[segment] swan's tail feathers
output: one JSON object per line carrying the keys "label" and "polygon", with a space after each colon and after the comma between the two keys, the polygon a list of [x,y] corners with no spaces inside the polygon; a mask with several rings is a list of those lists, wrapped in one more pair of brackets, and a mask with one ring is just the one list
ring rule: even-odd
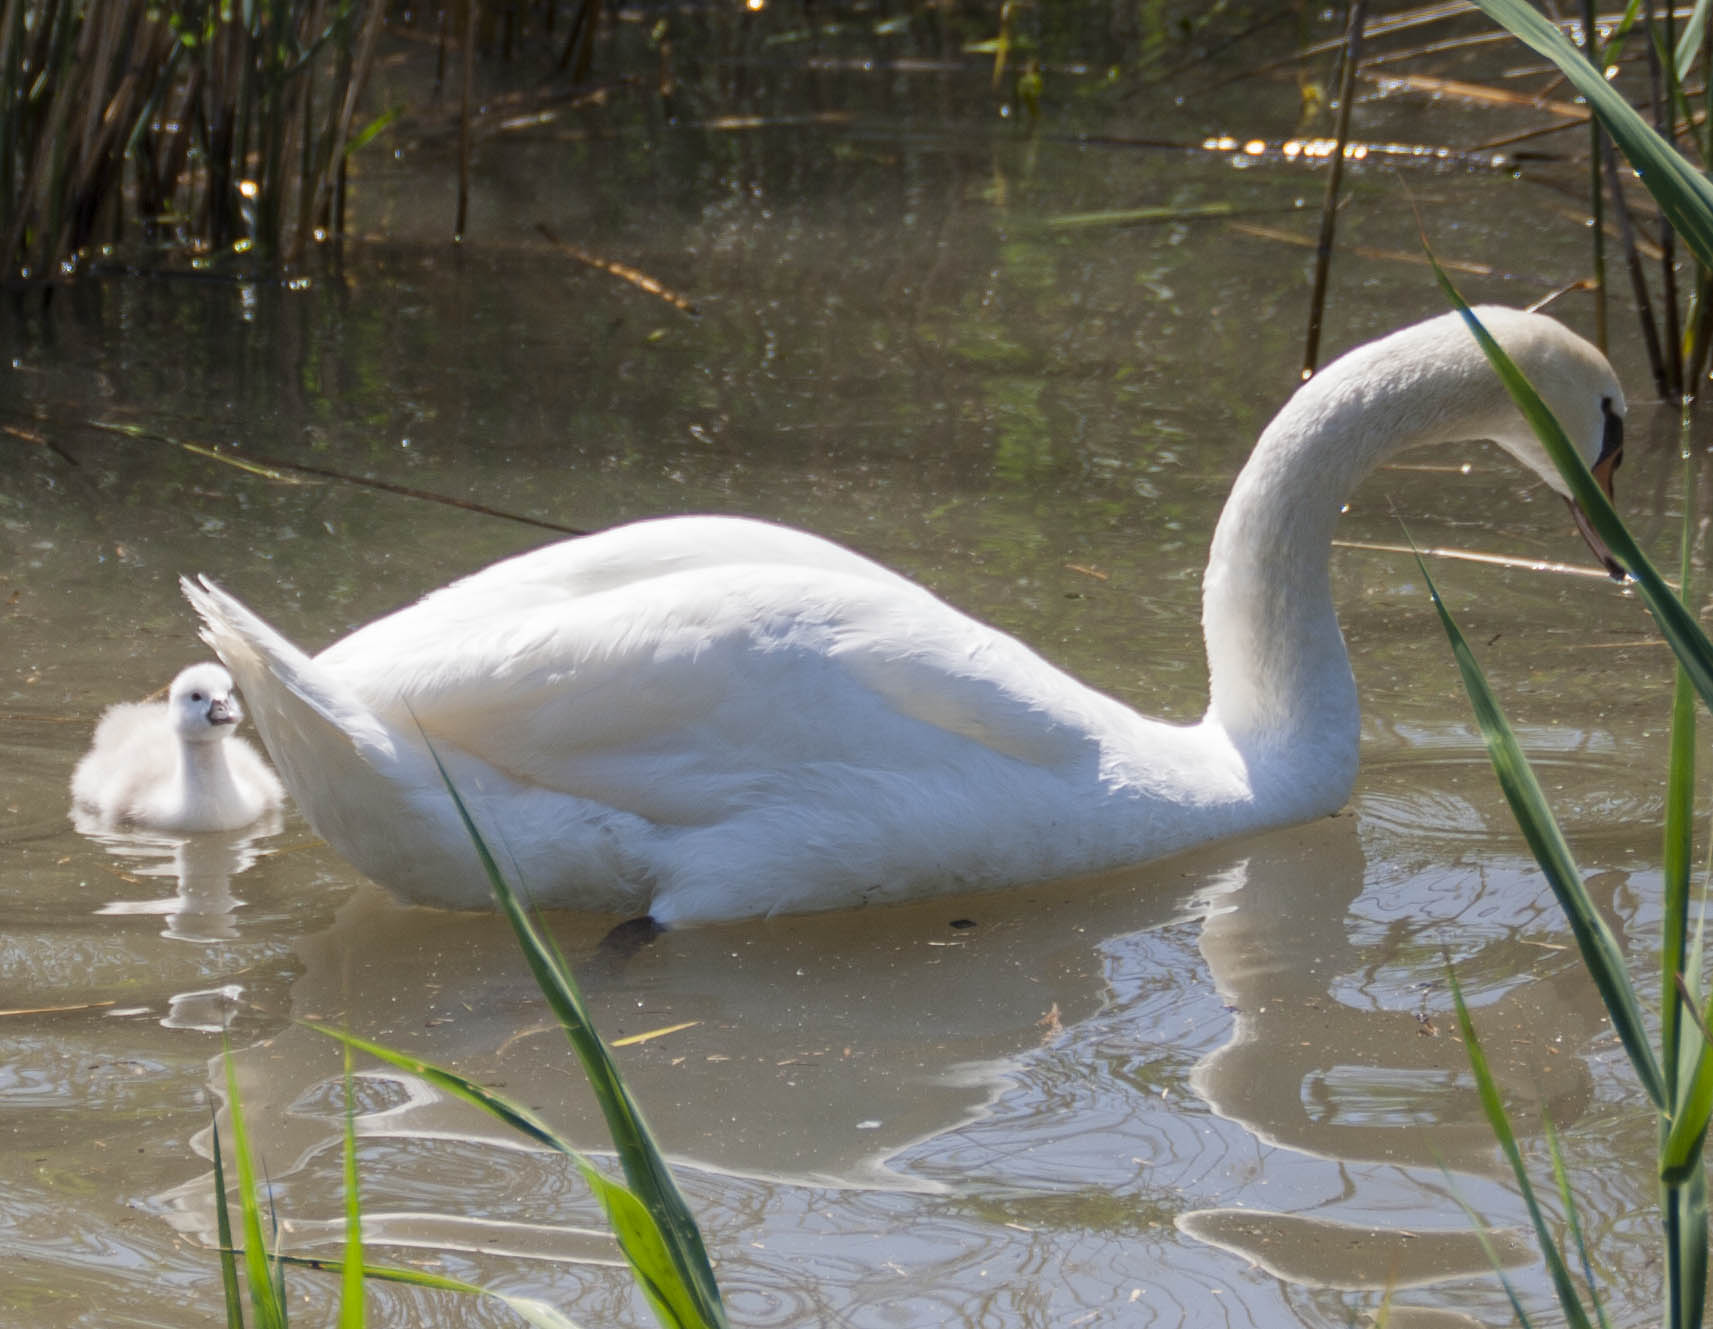
{"label": "swan's tail feathers", "polygon": [[308,751],[351,751],[370,762],[391,756],[391,742],[385,727],[371,710],[303,652],[208,577],[180,578],[181,589],[204,623],[200,635],[228,668],[276,765],[289,772],[295,755]]}

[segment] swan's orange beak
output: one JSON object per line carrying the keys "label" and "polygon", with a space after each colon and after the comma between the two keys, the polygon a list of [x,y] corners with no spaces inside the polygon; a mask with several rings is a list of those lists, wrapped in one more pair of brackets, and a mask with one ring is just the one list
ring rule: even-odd
{"label": "swan's orange beak", "polygon": [[[1601,453],[1591,468],[1592,475],[1608,500],[1614,500],[1614,475],[1622,461],[1623,451],[1622,418],[1608,408]],[[1568,499],[1577,528],[1597,560],[1601,562],[1613,579],[1621,582],[1627,579],[1627,573],[1592,527],[1585,512],[1573,499]]]}

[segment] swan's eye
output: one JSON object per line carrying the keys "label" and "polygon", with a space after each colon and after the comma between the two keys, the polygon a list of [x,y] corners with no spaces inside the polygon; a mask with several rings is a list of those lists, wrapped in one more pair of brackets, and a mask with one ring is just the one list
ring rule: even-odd
{"label": "swan's eye", "polygon": [[203,694],[199,692],[193,692],[191,695],[191,700],[198,702],[200,702],[204,700]]}

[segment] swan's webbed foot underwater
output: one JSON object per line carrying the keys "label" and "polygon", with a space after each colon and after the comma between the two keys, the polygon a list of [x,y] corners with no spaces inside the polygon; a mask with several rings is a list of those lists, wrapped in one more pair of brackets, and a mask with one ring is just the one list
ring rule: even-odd
{"label": "swan's webbed foot underwater", "polygon": [[644,915],[619,923],[609,930],[598,945],[597,952],[604,961],[621,963],[628,960],[666,930],[652,916]]}

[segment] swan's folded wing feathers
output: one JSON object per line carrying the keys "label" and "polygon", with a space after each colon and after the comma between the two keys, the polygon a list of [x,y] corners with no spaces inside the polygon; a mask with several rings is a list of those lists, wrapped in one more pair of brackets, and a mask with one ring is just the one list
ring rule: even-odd
{"label": "swan's folded wing feathers", "polygon": [[929,594],[827,569],[747,566],[691,569],[575,599],[523,606],[429,600],[364,629],[318,657],[390,725],[410,714],[428,732],[517,779],[671,823],[700,819],[771,790],[805,764],[935,766],[957,758],[944,740],[951,734],[1021,762],[1050,766],[1091,756],[1085,715],[1065,702],[1062,676],[1019,643],[952,610]]}

